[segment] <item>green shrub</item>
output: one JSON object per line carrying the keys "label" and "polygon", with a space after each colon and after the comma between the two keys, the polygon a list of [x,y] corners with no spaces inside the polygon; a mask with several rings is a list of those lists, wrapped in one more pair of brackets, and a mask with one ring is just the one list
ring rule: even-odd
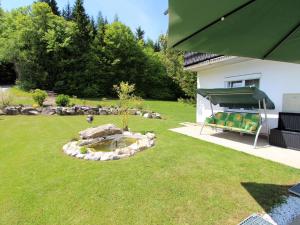
{"label": "green shrub", "polygon": [[10,92],[6,91],[0,91],[0,107],[4,107],[9,106],[11,105],[14,99],[13,95]]}
{"label": "green shrub", "polygon": [[60,106],[65,107],[69,105],[70,101],[70,97],[67,95],[61,94],[56,97],[56,102],[57,106]]}
{"label": "green shrub", "polygon": [[32,95],[34,102],[40,106],[43,106],[43,104],[48,95],[47,96],[47,92],[39,89],[35,89],[37,90],[34,90]]}
{"label": "green shrub", "polygon": [[81,155],[82,154],[86,154],[88,151],[89,150],[85,147],[81,147],[80,150]]}
{"label": "green shrub", "polygon": [[179,98],[178,101],[180,103],[187,104],[191,105],[196,106],[196,99],[194,98]]}

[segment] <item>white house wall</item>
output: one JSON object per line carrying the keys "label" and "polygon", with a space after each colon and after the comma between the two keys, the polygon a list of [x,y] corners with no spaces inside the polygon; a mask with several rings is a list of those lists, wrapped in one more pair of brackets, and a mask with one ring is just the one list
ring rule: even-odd
{"label": "white house wall", "polygon": [[[269,122],[270,128],[277,127],[278,116],[278,112],[282,111],[283,103],[283,94],[300,94],[300,65],[296,64],[276,62],[272,61],[254,60],[252,59],[247,61],[224,65],[218,65],[216,62],[215,66],[207,69],[204,67],[199,67],[197,74],[198,74],[198,88],[225,88],[225,82],[231,79],[236,79],[240,76],[249,79],[260,78],[260,89],[264,91],[270,98],[274,102],[276,109],[268,111]],[[205,118],[211,114],[210,105],[207,100],[198,95],[197,100],[197,122],[203,122]],[[222,110],[222,108],[214,107],[215,111]]]}

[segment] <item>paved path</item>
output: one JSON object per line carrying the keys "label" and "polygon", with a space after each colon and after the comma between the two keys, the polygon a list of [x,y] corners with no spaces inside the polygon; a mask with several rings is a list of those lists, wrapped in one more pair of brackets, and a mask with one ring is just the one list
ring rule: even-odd
{"label": "paved path", "polygon": [[283,164],[299,169],[300,169],[300,151],[299,151],[271,146],[269,145],[267,140],[263,138],[259,138],[257,148],[254,149],[253,146],[254,136],[248,135],[241,136],[237,133],[231,132],[219,132],[217,133],[210,128],[205,128],[202,135],[200,135],[200,125],[186,124],[185,126],[177,128],[170,130],[172,131],[192,137],[220,145],[239,151],[262,158]]}

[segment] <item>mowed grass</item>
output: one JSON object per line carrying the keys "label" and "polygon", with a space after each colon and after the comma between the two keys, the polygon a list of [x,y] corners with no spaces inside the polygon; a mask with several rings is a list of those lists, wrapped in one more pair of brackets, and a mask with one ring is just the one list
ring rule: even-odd
{"label": "mowed grass", "polygon": [[[236,224],[251,213],[267,210],[280,201],[288,186],[299,181],[300,175],[299,170],[254,157],[226,148],[171,132],[167,129],[178,126],[179,122],[195,120],[195,107],[173,102],[146,101],[146,105],[163,114],[165,120],[152,120],[139,117],[130,117],[130,128],[134,131],[154,131],[157,135],[157,143],[155,147],[140,153],[133,157],[125,160],[105,162],[93,162],[74,159],[62,153],[62,146],[88,126],[84,116],[65,117],[53,116],[40,116],[34,117],[24,116],[0,117],[0,224],[45,225],[108,225],[142,225],[195,224],[206,225],[223,224],[227,225]],[[120,125],[121,120],[119,116],[96,116],[94,125],[113,123]]]}

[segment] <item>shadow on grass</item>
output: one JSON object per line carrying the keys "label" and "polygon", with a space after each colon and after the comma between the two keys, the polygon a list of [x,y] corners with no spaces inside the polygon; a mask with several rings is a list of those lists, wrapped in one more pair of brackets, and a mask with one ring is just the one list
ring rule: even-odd
{"label": "shadow on grass", "polygon": [[288,189],[292,186],[284,185],[269,184],[250,182],[242,182],[241,184],[256,201],[266,212],[270,211],[272,207],[283,202],[284,201],[284,197],[288,195]]}

